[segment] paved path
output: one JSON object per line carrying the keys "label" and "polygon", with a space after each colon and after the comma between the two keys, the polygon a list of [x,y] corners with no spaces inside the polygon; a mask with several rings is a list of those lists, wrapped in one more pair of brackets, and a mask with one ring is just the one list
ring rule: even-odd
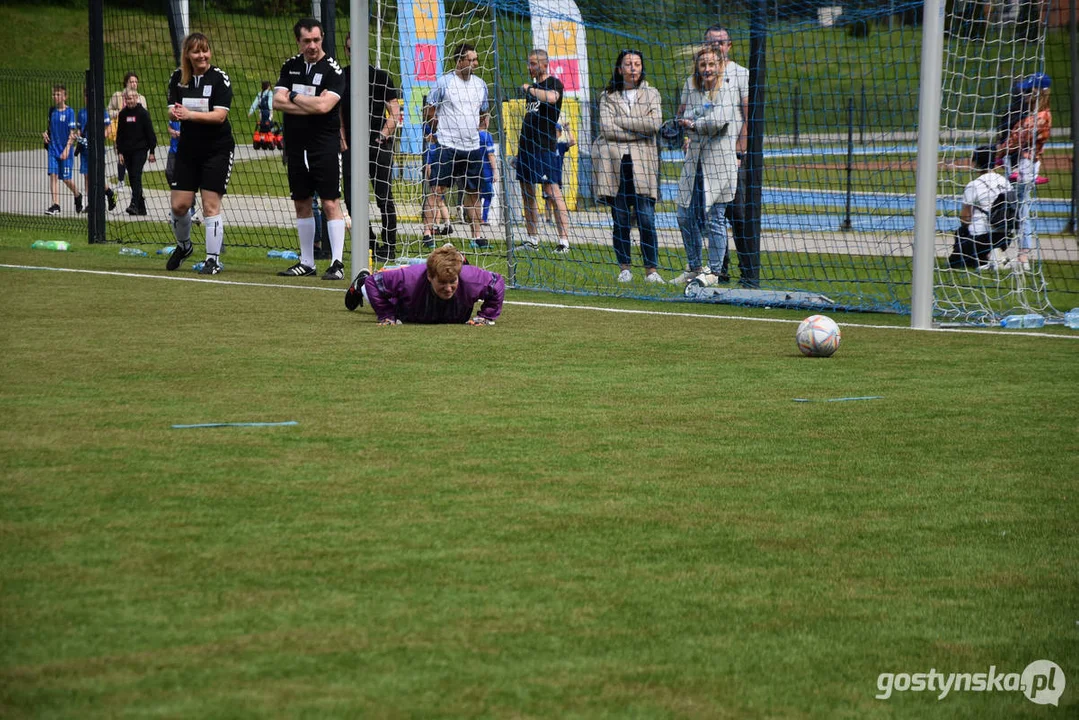
{"label": "paved path", "polygon": [[[834,203],[824,203],[832,206],[832,212],[808,214],[765,214],[762,220],[762,250],[802,253],[830,253],[866,256],[911,256],[913,217],[906,206],[895,208],[895,215],[854,215],[855,232],[837,231],[842,217],[834,211]],[[35,216],[43,214],[48,205],[49,190],[45,149],[0,153],[0,212]],[[240,227],[295,228],[293,203],[287,196],[274,197],[229,194],[225,202],[228,224]],[[590,243],[609,243],[611,223],[609,211],[601,208],[571,212],[571,237]],[[130,190],[123,189],[118,200],[118,210],[108,214],[108,223],[161,223],[169,218],[168,192],[160,190],[145,191],[148,216],[136,218],[124,214]],[[1079,249],[1073,237],[1060,235],[1042,235],[1042,259],[1079,262]],[[422,236],[417,203],[398,202],[399,231],[403,239]],[[681,239],[674,212],[661,212],[656,215],[660,245],[667,248],[681,248]],[[950,233],[953,222],[939,218],[937,255],[947,255],[951,244]],[[257,151],[248,145],[236,147],[236,160],[241,161],[268,157],[268,151]],[[74,215],[70,191],[61,187],[61,203],[64,217]],[[505,238],[504,224],[484,226],[484,235],[489,238]],[[146,165],[146,174],[164,172],[164,161],[162,157],[157,163]],[[555,237],[550,226],[541,225],[542,235],[553,244]],[[467,229],[460,225],[454,239],[467,238]],[[106,168],[114,168],[115,156],[110,148]],[[515,239],[524,237],[523,225],[515,228]],[[372,202],[369,213],[377,221],[378,209]],[[768,188],[765,194],[782,192]],[[811,202],[821,202],[822,198],[814,196]]]}

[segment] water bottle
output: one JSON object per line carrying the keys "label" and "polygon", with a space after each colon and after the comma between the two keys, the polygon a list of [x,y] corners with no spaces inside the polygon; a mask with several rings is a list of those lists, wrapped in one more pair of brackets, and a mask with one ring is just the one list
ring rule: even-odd
{"label": "water bottle", "polygon": [[166,246],[168,247],[161,248],[156,251],[156,255],[170,255],[175,250],[176,246]]}
{"label": "water bottle", "polygon": [[119,254],[122,255],[127,256],[144,257],[148,256],[148,253],[140,248],[125,247],[120,249]]}
{"label": "water bottle", "polygon": [[32,242],[31,249],[40,249],[56,251],[69,251],[69,243],[65,241],[44,241],[40,240],[33,243]]}
{"label": "water bottle", "polygon": [[1006,328],[1040,328],[1044,326],[1045,320],[1041,314],[1034,313],[1019,315],[1008,315],[1001,320],[1001,327]]}
{"label": "water bottle", "polygon": [[1065,314],[1064,319],[1065,324],[1068,328],[1075,329],[1079,329],[1079,308],[1074,308]]}
{"label": "water bottle", "polygon": [[277,258],[291,260],[299,260],[299,255],[297,252],[290,250],[272,250],[267,253],[267,258]]}

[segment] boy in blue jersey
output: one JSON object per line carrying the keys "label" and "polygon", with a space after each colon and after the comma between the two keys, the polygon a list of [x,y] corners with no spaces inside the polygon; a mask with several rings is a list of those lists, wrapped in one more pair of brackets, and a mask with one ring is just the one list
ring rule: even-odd
{"label": "boy in blue jersey", "polygon": [[484,151],[484,159],[481,173],[480,188],[480,195],[482,202],[482,224],[488,224],[489,212],[493,197],[494,184],[497,180],[497,157],[493,137],[488,130],[489,116],[484,116],[481,120],[479,135],[480,144]]}
{"label": "boy in blue jersey", "polygon": [[[89,163],[88,152],[89,139],[87,135],[88,117],[88,111],[85,105],[87,101],[86,93],[84,88],[84,107],[77,112],[77,128],[78,136],[77,141],[78,145],[74,154],[80,156],[80,175],[84,178],[83,185],[89,191],[88,176]],[[106,180],[105,193],[109,211],[114,210],[116,206],[116,199],[114,191],[109,187]],[[112,120],[106,109],[103,119],[103,124],[107,129],[111,124]]]}
{"label": "boy in blue jersey", "polygon": [[77,213],[82,211],[83,199],[72,177],[74,155],[73,151],[77,138],[77,124],[75,110],[66,105],[67,94],[65,85],[57,84],[53,86],[54,107],[50,108],[48,129],[43,136],[48,155],[47,171],[50,178],[50,187],[52,203],[45,214],[56,215],[61,211],[59,201],[59,182],[62,181],[71,191],[75,199],[75,208]]}

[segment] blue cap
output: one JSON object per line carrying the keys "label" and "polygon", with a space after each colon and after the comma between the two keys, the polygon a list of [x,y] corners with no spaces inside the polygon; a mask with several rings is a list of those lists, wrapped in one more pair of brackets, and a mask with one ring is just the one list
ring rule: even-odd
{"label": "blue cap", "polygon": [[1051,85],[1051,80],[1047,74],[1039,72],[1031,75],[1027,77],[1019,83],[1019,88],[1023,91],[1029,92],[1035,90],[1042,90],[1049,89]]}

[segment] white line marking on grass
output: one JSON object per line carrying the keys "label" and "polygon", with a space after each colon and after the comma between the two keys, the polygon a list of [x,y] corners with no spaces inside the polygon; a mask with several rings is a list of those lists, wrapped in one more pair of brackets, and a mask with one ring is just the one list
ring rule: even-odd
{"label": "white line marking on grass", "polygon": [[[286,284],[231,281],[198,277],[186,277],[178,275],[155,275],[127,272],[0,264],[0,268],[23,270],[36,270],[146,279],[217,284],[221,285],[331,292],[341,293],[345,290],[340,287],[301,286]],[[605,313],[721,320],[730,320],[769,323],[797,324],[799,320],[728,315],[720,315],[652,310],[599,307],[595,306],[506,300],[504,304],[513,306],[599,312]],[[1071,334],[1058,334],[972,328],[932,328],[924,330],[903,326],[843,322],[841,326],[870,329],[1010,336],[1017,336],[1079,340],[1079,332]]]}

